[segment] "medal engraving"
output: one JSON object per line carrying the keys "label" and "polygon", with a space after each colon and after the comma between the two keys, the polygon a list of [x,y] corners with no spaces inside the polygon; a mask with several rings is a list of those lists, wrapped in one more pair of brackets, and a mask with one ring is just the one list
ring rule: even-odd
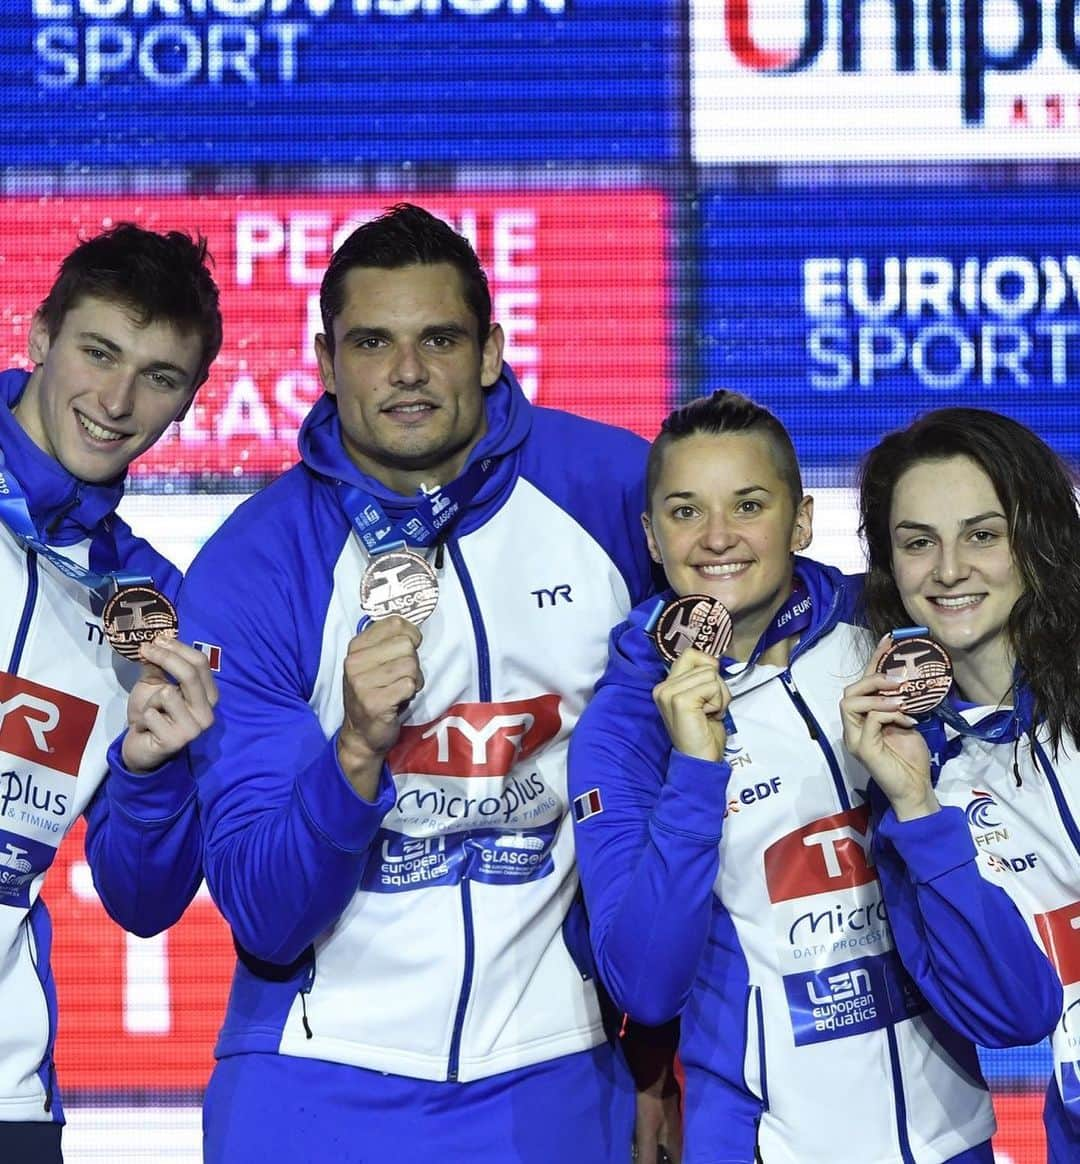
{"label": "medal engraving", "polygon": [[366,568],[361,580],[361,608],[374,620],[396,614],[419,626],[435,610],[438,600],[438,583],[434,571],[422,556],[410,550],[393,550],[377,555]]}
{"label": "medal engraving", "polygon": [[721,657],[731,641],[732,623],[729,612],[719,600],[703,595],[687,595],[675,599],[666,605],[659,616],[653,633],[658,651],[667,662],[672,663],[690,646],[714,657]]}
{"label": "medal engraving", "polygon": [[904,698],[900,709],[905,713],[913,716],[928,713],[945,698],[952,684],[952,667],[950,658],[943,647],[930,638],[920,636],[903,639],[892,644],[878,663],[877,671],[896,680],[899,695]]}
{"label": "medal engraving", "polygon": [[150,586],[129,586],[118,590],[106,604],[102,617],[105,634],[113,648],[127,659],[138,660],[141,645],[161,637],[176,638],[178,630],[178,619],[174,607],[160,592]]}

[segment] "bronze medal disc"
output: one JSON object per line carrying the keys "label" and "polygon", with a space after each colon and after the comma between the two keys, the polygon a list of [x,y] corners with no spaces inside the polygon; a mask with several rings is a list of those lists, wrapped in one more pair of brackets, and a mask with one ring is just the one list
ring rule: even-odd
{"label": "bronze medal disc", "polygon": [[660,614],[653,632],[658,652],[667,662],[672,663],[690,646],[714,657],[722,656],[732,637],[732,619],[725,606],[718,600],[706,595],[686,595],[677,598],[667,604]]}
{"label": "bronze medal disc", "polygon": [[952,665],[948,654],[942,646],[930,638],[920,636],[898,640],[893,643],[879,661],[877,671],[897,681],[898,693],[903,697],[902,712],[913,716],[927,713],[937,706],[946,696],[952,684]]}
{"label": "bronze medal disc", "polygon": [[438,601],[438,582],[434,571],[423,556],[413,551],[404,549],[384,552],[373,558],[365,570],[361,579],[360,595],[362,610],[374,620],[396,614],[419,626],[433,613]]}
{"label": "bronze medal disc", "polygon": [[175,609],[165,596],[152,587],[138,585],[120,588],[106,604],[102,617],[105,634],[113,648],[127,659],[138,660],[141,645],[162,636],[176,638],[178,630],[178,617]]}

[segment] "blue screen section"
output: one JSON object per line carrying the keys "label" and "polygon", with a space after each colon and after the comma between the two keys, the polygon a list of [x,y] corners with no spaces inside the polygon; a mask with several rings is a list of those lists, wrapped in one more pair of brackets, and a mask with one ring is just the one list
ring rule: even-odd
{"label": "blue screen section", "polygon": [[701,236],[701,358],[706,387],[738,388],[775,410],[791,429],[802,463],[812,470],[849,469],[880,435],[931,408],[959,405],[993,408],[1025,422],[1072,461],[1080,461],[1080,428],[1076,424],[1077,384],[1080,380],[1080,245],[1075,230],[1075,192],[922,187],[842,188],[754,193],[717,193],[703,200]]}
{"label": "blue screen section", "polygon": [[494,165],[568,161],[606,163],[676,160],[678,4],[673,0],[468,0],[17,0],[0,15],[0,72],[3,76],[4,164],[107,165],[269,163],[480,163]]}
{"label": "blue screen section", "polygon": [[1053,1057],[1048,1039],[1034,1046],[998,1049],[979,1048],[979,1058],[985,1078],[992,1087],[1022,1086],[1040,1090],[1045,1087],[1053,1071]]}

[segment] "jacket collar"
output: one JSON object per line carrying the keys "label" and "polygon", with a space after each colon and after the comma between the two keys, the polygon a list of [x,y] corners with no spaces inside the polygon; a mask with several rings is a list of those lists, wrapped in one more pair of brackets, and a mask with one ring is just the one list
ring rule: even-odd
{"label": "jacket collar", "polygon": [[[465,468],[486,457],[496,458],[500,463],[494,472],[486,479],[456,528],[456,533],[465,533],[483,523],[491,511],[509,494],[517,474],[517,454],[532,426],[532,409],[510,368],[505,366],[500,379],[484,393],[488,430],[470,454]],[[301,427],[299,446],[303,462],[309,469],[333,482],[358,487],[377,499],[391,517],[398,517],[412,509],[414,501],[392,491],[380,481],[358,469],[349,457],[343,444],[336,397],[325,393],[316,403]]]}
{"label": "jacket collar", "polygon": [[39,448],[20,425],[12,410],[22,395],[29,377],[27,372],[14,368],[0,374],[0,443],[6,463],[23,488],[31,516],[38,531],[47,543],[61,546],[74,544],[90,536],[101,527],[115,510],[123,495],[125,475],[105,483],[92,484],[79,480],[54,458]]}

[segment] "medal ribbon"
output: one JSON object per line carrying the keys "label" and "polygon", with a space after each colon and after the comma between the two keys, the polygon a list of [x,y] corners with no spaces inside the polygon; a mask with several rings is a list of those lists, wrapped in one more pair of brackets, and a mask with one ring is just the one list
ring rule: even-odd
{"label": "medal ribbon", "polygon": [[[800,634],[811,624],[812,610],[812,598],[796,578],[792,593],[757,642],[746,665],[747,669],[772,645],[795,634]],[[651,613],[644,628],[647,633],[652,633],[666,603],[661,598]],[[737,664],[737,660],[725,655],[719,661],[721,675],[727,679],[731,667]],[[735,726],[729,709],[724,713],[723,722],[728,734],[734,733]]]}
{"label": "medal ribbon", "polygon": [[[1029,689],[1014,679],[1014,694],[1015,706],[992,711],[976,723],[970,723],[961,713],[979,705],[962,700],[956,695],[955,686],[943,702],[931,712],[927,719],[916,726],[923,736],[931,753],[932,773],[935,780],[945,762],[959,754],[962,749],[963,737],[969,736],[994,744],[1018,740],[1033,724],[1034,699]],[[950,742],[947,738],[943,724],[947,724],[959,734]]]}
{"label": "medal ribbon", "polygon": [[23,486],[6,465],[0,451],[0,520],[24,548],[31,549],[54,565],[61,573],[105,601],[117,590],[134,585],[153,585],[153,577],[143,574],[116,572],[101,574],[83,567],[46,544],[33,523]]}
{"label": "medal ribbon", "polygon": [[485,457],[453,481],[428,493],[419,491],[410,515],[402,519],[391,519],[376,498],[361,487],[341,484],[339,496],[343,510],[367,551],[373,555],[395,548],[412,545],[427,548],[443,537],[462,515],[468,504],[497,467],[496,457]]}
{"label": "medal ribbon", "polygon": [[[810,626],[812,617],[812,599],[809,593],[796,578],[792,593],[761,636],[752,651],[743,669],[748,669],[773,645],[787,638],[800,634]],[[720,661],[722,674],[727,674],[732,666],[737,665],[737,659],[724,655]]]}

